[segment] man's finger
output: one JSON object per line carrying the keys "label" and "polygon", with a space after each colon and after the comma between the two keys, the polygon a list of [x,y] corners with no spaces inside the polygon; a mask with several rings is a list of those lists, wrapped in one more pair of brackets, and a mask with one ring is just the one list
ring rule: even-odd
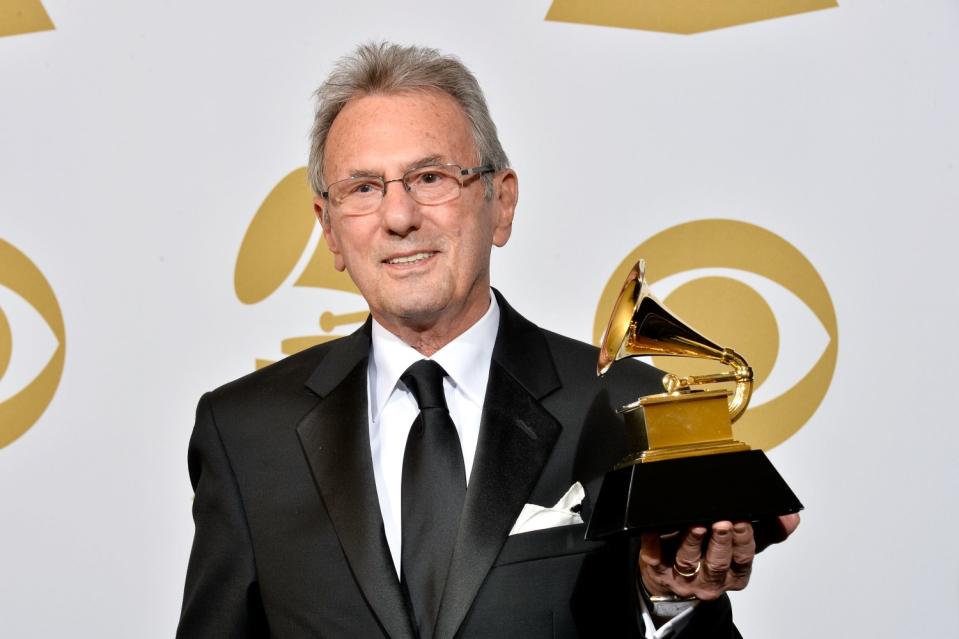
{"label": "man's finger", "polygon": [[757,548],[757,552],[761,552],[770,545],[780,543],[788,538],[797,528],[800,522],[800,517],[798,513],[782,516],[760,522],[756,527],[755,532]]}
{"label": "man's finger", "polygon": [[647,565],[655,569],[662,567],[662,550],[659,536],[655,533],[642,533],[641,537],[640,560]]}
{"label": "man's finger", "polygon": [[652,595],[660,595],[670,593],[671,568],[663,561],[661,540],[659,535],[655,533],[642,533],[641,538],[641,544],[639,558],[639,569],[641,578],[646,591]]}
{"label": "man's finger", "polygon": [[756,544],[752,525],[747,522],[736,522],[733,527],[732,563],[730,567],[735,588],[739,589],[745,586],[748,581],[756,551]]}
{"label": "man's finger", "polygon": [[732,560],[734,564],[743,565],[747,565],[751,563],[755,555],[756,549],[756,545],[752,525],[747,522],[738,522],[733,525],[732,534],[733,545],[732,546]]}
{"label": "man's finger", "polygon": [[730,567],[733,555],[733,527],[731,521],[715,522],[712,527],[712,532],[702,567],[702,581],[711,587],[722,587],[726,580],[726,574]]}
{"label": "man's finger", "polygon": [[792,514],[779,517],[780,526],[784,534],[783,540],[791,535],[798,527],[800,523],[800,517],[799,513]]}
{"label": "man's finger", "polygon": [[675,555],[674,567],[678,573],[692,573],[696,572],[702,558],[702,544],[707,531],[706,527],[696,526],[687,531]]}

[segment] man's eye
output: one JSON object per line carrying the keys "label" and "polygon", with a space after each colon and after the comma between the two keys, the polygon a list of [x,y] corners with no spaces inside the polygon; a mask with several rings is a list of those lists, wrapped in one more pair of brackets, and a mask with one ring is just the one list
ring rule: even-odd
{"label": "man's eye", "polygon": [[436,186],[441,184],[450,179],[448,175],[438,171],[425,171],[420,173],[415,176],[414,184],[421,186]]}
{"label": "man's eye", "polygon": [[359,182],[352,185],[348,192],[348,194],[366,195],[378,192],[380,187],[375,182]]}

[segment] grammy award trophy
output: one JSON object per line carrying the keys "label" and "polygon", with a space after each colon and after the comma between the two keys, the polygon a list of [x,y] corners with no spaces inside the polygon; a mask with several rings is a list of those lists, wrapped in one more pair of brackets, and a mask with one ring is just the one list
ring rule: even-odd
{"label": "grammy award trophy", "polygon": [[[733,438],[732,423],[746,410],[752,390],[753,372],[742,356],[709,340],[671,313],[650,291],[644,277],[645,265],[641,259],[629,274],[613,310],[601,343],[597,372],[603,376],[618,359],[651,355],[701,358],[719,361],[729,367],[728,373],[682,377],[667,373],[663,379],[664,393],[644,396],[622,408],[627,432],[628,455],[606,475],[586,532],[587,539],[599,539],[622,533],[672,530],[724,520],[757,522],[799,511],[803,507],[763,452]],[[719,386],[734,382],[733,392]]]}

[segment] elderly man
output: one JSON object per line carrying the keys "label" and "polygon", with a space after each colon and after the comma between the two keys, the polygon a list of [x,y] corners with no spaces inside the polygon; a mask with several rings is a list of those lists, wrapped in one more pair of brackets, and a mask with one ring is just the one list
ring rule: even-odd
{"label": "elderly man", "polygon": [[[645,392],[658,392],[660,374],[637,362],[622,364],[604,379],[595,378],[596,349],[541,329],[520,316],[490,285],[490,254],[510,238],[519,189],[475,78],[460,62],[430,49],[372,43],[343,59],[319,90],[310,161],[315,208],[337,268],[347,270],[370,306],[371,319],[351,336],[309,349],[203,396],[189,452],[196,528],[178,637],[392,637],[396,638],[632,636],[737,637],[724,591],[745,586],[756,549],[750,524],[722,522],[682,532],[671,552],[656,534],[643,539],[639,559],[631,541],[586,542],[583,531],[603,475],[626,449],[615,408]],[[527,504],[560,509],[558,525],[530,529],[518,522]]]}

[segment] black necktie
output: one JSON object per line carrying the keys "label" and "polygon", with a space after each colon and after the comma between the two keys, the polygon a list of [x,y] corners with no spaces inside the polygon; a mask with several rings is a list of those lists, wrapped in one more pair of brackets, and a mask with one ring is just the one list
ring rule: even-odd
{"label": "black necktie", "polygon": [[461,445],[447,406],[442,383],[446,373],[440,365],[430,360],[420,360],[409,367],[401,379],[416,398],[420,411],[410,430],[403,458],[401,510],[402,534],[401,567],[402,578],[408,592],[419,636],[423,639],[432,639],[466,492],[466,477]]}

